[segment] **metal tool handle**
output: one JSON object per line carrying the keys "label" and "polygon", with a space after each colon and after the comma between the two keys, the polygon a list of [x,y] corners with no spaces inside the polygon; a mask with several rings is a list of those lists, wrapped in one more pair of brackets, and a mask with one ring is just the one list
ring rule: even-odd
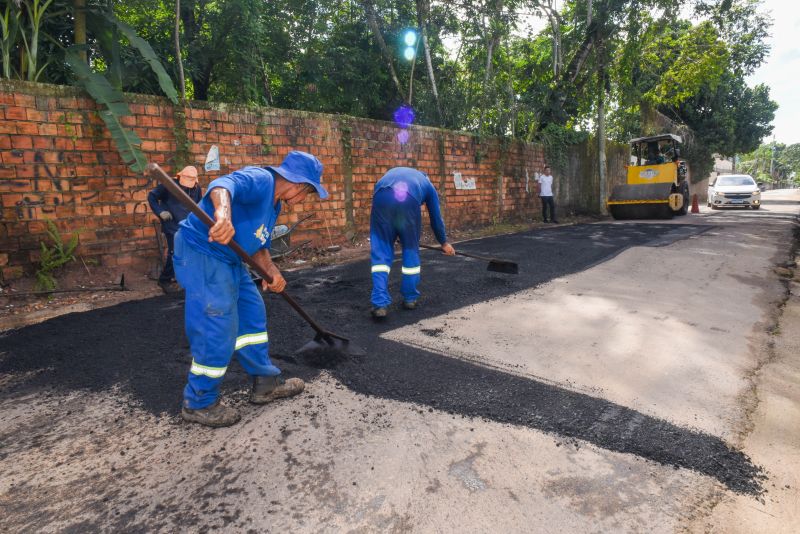
{"label": "metal tool handle", "polygon": [[[496,261],[495,259],[466,253],[462,252],[456,251],[456,255],[458,255],[471,258],[489,262]],[[441,247],[437,247],[429,245],[421,244],[419,246],[426,249],[433,250],[440,250],[441,252]]]}
{"label": "metal tool handle", "polygon": [[314,214],[316,213],[311,213],[299,219],[295,223],[288,227],[287,234],[291,233],[298,225],[316,215]]}
{"label": "metal tool handle", "polygon": [[[180,202],[210,228],[214,225],[213,219],[182,190],[180,186],[155,163],[149,163],[146,168],[147,172],[167,188],[171,194],[177,198]],[[272,284],[272,278],[236,241],[231,240],[227,245],[265,280]],[[312,328],[319,334],[325,336],[330,336],[331,334],[318,325],[292,297],[285,290],[279,293]]]}

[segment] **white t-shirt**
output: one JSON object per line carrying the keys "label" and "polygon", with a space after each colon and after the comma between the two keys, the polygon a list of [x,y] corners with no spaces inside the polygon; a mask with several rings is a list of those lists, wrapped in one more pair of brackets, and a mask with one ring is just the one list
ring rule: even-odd
{"label": "white t-shirt", "polygon": [[539,196],[553,196],[552,184],[553,184],[553,175],[543,175],[543,174],[538,177],[538,181],[540,185],[540,191]]}

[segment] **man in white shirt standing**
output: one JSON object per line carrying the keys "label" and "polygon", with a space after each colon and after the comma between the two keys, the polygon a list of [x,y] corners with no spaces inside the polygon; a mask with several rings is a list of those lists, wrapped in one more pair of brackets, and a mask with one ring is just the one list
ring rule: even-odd
{"label": "man in white shirt standing", "polygon": [[544,167],[544,171],[537,179],[539,186],[539,194],[542,204],[542,212],[543,222],[547,223],[550,222],[558,224],[555,213],[555,206],[553,192],[553,178],[550,167],[549,165]]}

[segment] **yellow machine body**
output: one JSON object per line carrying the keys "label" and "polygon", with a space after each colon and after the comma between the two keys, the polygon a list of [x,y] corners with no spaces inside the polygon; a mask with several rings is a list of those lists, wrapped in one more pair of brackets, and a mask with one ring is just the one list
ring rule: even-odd
{"label": "yellow machine body", "polygon": [[637,184],[660,183],[675,183],[677,179],[678,168],[677,163],[673,162],[653,165],[630,165],[627,169],[627,183],[632,185]]}
{"label": "yellow machine body", "polygon": [[680,137],[672,134],[663,134],[656,136],[639,138],[631,140],[632,156],[635,162],[627,167],[626,184],[615,186],[607,201],[608,210],[615,219],[633,219],[670,218],[676,215],[684,215],[687,211],[689,192],[686,162],[681,159],[679,146],[682,141]]}

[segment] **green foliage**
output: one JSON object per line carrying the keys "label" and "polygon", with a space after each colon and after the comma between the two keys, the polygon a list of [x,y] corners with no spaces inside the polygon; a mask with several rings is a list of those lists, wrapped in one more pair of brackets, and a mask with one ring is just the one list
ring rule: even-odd
{"label": "green foliage", "polygon": [[548,164],[560,170],[565,170],[567,162],[567,155],[571,146],[585,142],[589,136],[588,132],[577,131],[564,127],[559,126],[551,123],[545,126],[538,134],[536,141],[540,143],[544,146]]}
{"label": "green foliage", "polygon": [[754,176],[758,181],[768,183],[776,183],[783,186],[800,183],[800,144],[787,145],[780,143],[773,142],[768,144],[763,144],[751,152],[742,155],[739,169]]}
{"label": "green foliage", "polygon": [[172,81],[149,43],[137,35],[133,28],[117,19],[112,13],[104,12],[103,17],[108,23],[116,27],[120,32],[128,41],[141,55],[145,60],[152,71],[156,74],[160,88],[163,92],[174,104],[178,104],[178,94]]}
{"label": "green foliage", "polygon": [[[469,130],[479,137],[497,136],[545,142],[555,165],[572,138],[596,129],[602,101],[609,137],[621,141],[664,128],[651,117],[666,117],[674,127],[694,131],[692,146],[686,147],[694,177],[702,178],[716,152],[729,155],[753,150],[770,131],[775,109],[766,86],[749,87],[745,79],[766,57],[770,21],[755,0],[573,0],[562,1],[484,0],[454,4],[424,0],[403,3],[389,0],[181,0],[179,12],[181,52],[174,50],[175,4],[159,0],[89,1],[87,53],[92,72],[103,73],[117,94],[98,89],[112,106],[104,116],[128,163],[139,169],[138,138],[120,127],[121,91],[176,95],[173,85],[179,52],[186,71],[188,98],[263,105],[391,120],[393,111],[407,98],[415,106],[417,124]],[[71,82],[73,77],[60,49],[72,42],[72,0],[23,0],[31,5],[49,5],[47,13],[67,15],[41,17],[41,56],[51,58],[39,79],[59,83]],[[19,58],[26,59],[23,40],[13,32],[30,26],[27,14],[11,0],[0,0],[1,51],[4,69]],[[413,62],[401,59],[403,32],[410,28],[425,28],[434,76],[429,75],[422,48]],[[544,30],[523,35],[527,16],[532,12],[548,22]],[[378,31],[388,50],[388,61],[367,19],[367,2],[376,15]],[[681,17],[693,6],[698,17],[694,22]],[[25,68],[17,67],[10,74],[20,76]],[[179,140],[180,150],[188,153],[186,142]]]}
{"label": "green foliage", "polygon": [[44,241],[40,241],[40,254],[39,267],[36,272],[36,288],[42,290],[54,290],[57,286],[57,282],[53,274],[63,266],[68,263],[75,260],[74,252],[78,245],[78,234],[73,234],[68,244],[64,244],[56,226],[51,220],[47,220],[48,228],[47,233],[50,237],[53,245],[48,245]]}
{"label": "green foliage", "polygon": [[20,18],[22,14],[21,10],[17,9],[12,0],[4,0],[4,6],[2,12],[0,12],[0,61],[2,61],[2,77],[7,78],[12,78],[12,52],[16,45],[20,28]]}
{"label": "green foliage", "polygon": [[[3,9],[0,13],[0,55],[2,59],[3,77],[9,78],[13,76],[30,81],[39,81],[50,60],[41,65],[40,58],[49,56],[40,49],[41,34],[48,21],[55,18],[60,14],[50,9],[54,0],[3,0]],[[19,63],[16,69],[12,64],[12,58],[19,58]]]}
{"label": "green foliage", "polygon": [[718,39],[717,33],[710,22],[704,22],[683,32],[666,32],[655,39],[643,50],[641,60],[643,69],[652,69],[657,75],[657,83],[644,94],[643,98],[657,105],[677,106],[696,94],[703,87],[715,88],[723,74],[729,55],[724,43]]}

